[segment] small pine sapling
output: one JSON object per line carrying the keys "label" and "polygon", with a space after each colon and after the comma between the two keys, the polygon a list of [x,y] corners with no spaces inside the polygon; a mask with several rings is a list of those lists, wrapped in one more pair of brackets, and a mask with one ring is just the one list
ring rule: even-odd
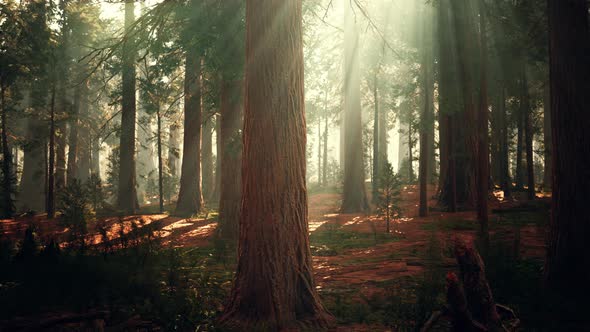
{"label": "small pine sapling", "polygon": [[392,218],[400,217],[401,213],[401,208],[399,204],[401,181],[400,176],[394,172],[391,164],[388,162],[384,165],[379,184],[377,204],[377,211],[386,218],[387,233],[390,233],[390,222]]}

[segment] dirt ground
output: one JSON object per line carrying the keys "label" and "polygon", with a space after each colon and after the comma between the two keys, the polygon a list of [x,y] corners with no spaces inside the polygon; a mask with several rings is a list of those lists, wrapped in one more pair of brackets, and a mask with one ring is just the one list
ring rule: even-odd
{"label": "dirt ground", "polygon": [[[350,249],[330,255],[318,255],[313,257],[316,285],[320,292],[326,289],[353,288],[357,289],[367,298],[384,290],[375,285],[382,283],[393,282],[403,277],[414,276],[422,273],[427,263],[424,256],[419,254],[425,252],[433,237],[438,241],[441,251],[457,238],[467,241],[474,241],[477,227],[451,227],[455,221],[465,223],[476,223],[474,211],[452,213],[431,211],[428,217],[418,218],[418,191],[416,186],[405,186],[402,192],[401,206],[403,211],[402,217],[391,222],[392,235],[396,240],[382,242],[372,246]],[[195,247],[204,247],[210,244],[216,225],[212,217],[196,219],[183,219],[160,214],[102,218],[98,222],[106,231],[106,235],[111,242],[121,235],[157,222],[158,233],[164,246]],[[310,194],[309,209],[309,234],[338,230],[363,234],[385,234],[386,223],[383,218],[369,214],[339,214],[340,195],[335,193]],[[46,220],[41,216],[23,216],[13,220],[0,220],[0,234],[15,239],[22,239],[25,229],[33,224],[42,242],[48,242],[52,239],[66,243],[69,230],[62,227],[56,222]],[[526,225],[517,232],[520,240],[519,251],[521,256],[542,258],[544,250],[545,229],[539,226]],[[513,200],[503,202],[493,198],[490,204],[490,211],[518,206],[521,202]],[[88,237],[90,245],[99,245],[105,238],[101,235],[96,226],[89,226],[90,233]],[[492,227],[492,233],[501,232],[506,241],[512,241],[517,234],[510,227]],[[338,331],[369,331],[370,327],[360,325],[343,328]],[[455,264],[453,259],[447,257],[438,262],[440,266],[453,268]],[[502,219],[501,215],[491,213],[490,218],[490,225]],[[431,189],[429,206],[436,206],[435,192]],[[438,224],[452,225],[438,228]]]}

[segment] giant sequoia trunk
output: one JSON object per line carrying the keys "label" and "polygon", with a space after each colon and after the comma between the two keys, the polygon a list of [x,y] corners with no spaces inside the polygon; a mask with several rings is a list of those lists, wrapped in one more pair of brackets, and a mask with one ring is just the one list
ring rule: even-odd
{"label": "giant sequoia trunk", "polygon": [[240,81],[229,82],[225,81],[222,86],[221,95],[221,123],[220,140],[222,148],[222,153],[220,157],[221,169],[221,180],[219,210],[219,219],[218,234],[226,243],[229,247],[234,247],[238,237],[238,223],[240,216],[241,190],[241,168],[242,146],[242,139],[240,131],[242,127],[242,107],[241,103],[242,85]]}
{"label": "giant sequoia trunk", "polygon": [[247,31],[246,54],[246,80],[242,174],[242,201],[237,271],[229,302],[221,319],[222,325],[235,331],[277,331],[300,327],[315,331],[326,326],[329,317],[321,304],[314,284],[308,236],[306,178],[306,131],[304,108],[302,18],[302,2],[295,0],[248,0],[246,12]]}
{"label": "giant sequoia trunk", "polygon": [[359,34],[357,25],[351,9],[347,6],[345,22],[345,57],[344,108],[345,118],[344,122],[345,128],[344,146],[345,152],[343,196],[342,205],[342,212],[349,213],[361,212],[368,209],[368,205],[365,186],[365,181],[363,159],[362,124],[360,90]]}
{"label": "giant sequoia trunk", "polygon": [[[119,180],[117,202],[118,209],[126,213],[134,214],[138,206],[136,188],[135,138],[136,112],[136,89],[135,52],[132,40],[127,40],[123,45],[122,90],[122,106],[119,165]],[[125,26],[127,31],[130,29],[134,21],[134,0],[126,0],[125,5]]]}
{"label": "giant sequoia trunk", "polygon": [[189,216],[198,213],[202,209],[203,201],[201,187],[200,164],[201,140],[201,63],[199,55],[194,50],[188,50],[186,56],[186,65],[184,86],[185,92],[183,153],[181,170],[180,189],[175,214],[182,216]]}
{"label": "giant sequoia trunk", "polygon": [[[465,126],[464,123],[476,123],[477,108],[476,101],[476,90],[473,85],[475,82],[474,77],[475,69],[474,58],[477,54],[477,49],[474,44],[477,39],[476,31],[473,20],[473,9],[470,2],[466,0],[451,0],[453,23],[456,36],[457,62],[457,67],[459,75],[459,81],[461,89],[462,103],[463,108],[460,120],[454,127],[458,129],[463,126],[462,133],[464,152],[460,168],[457,164],[457,173],[460,169],[462,183],[456,186],[457,190],[461,190],[462,194],[457,196],[465,207],[471,207],[475,205],[476,191],[476,184],[477,154],[478,136],[474,126]],[[459,182],[459,176],[455,179]],[[459,120],[459,116],[455,119]]]}
{"label": "giant sequoia trunk", "polygon": [[585,300],[590,291],[590,251],[588,246],[590,235],[590,215],[587,208],[590,195],[590,131],[588,127],[590,120],[590,62],[590,35],[588,17],[588,3],[584,0],[565,1],[561,0],[549,0],[550,50],[551,112],[553,144],[553,186],[551,232],[545,273],[553,287],[568,288]]}

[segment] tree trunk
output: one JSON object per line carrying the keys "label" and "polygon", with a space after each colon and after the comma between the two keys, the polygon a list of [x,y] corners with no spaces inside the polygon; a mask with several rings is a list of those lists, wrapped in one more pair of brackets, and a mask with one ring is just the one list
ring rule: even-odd
{"label": "tree trunk", "polygon": [[322,166],[322,134],[321,130],[322,120],[321,116],[318,115],[317,122],[317,131],[318,145],[317,156],[318,160],[317,169],[317,174],[318,180],[317,178],[318,187],[321,187]]}
{"label": "tree trunk", "polygon": [[344,145],[345,151],[344,182],[343,189],[342,212],[347,213],[353,213],[366,211],[368,207],[365,185],[363,158],[362,127],[362,114],[360,94],[360,70],[359,47],[359,35],[358,28],[353,15],[352,9],[347,6],[345,17],[345,69],[344,95],[345,129]]}
{"label": "tree trunk", "polygon": [[426,217],[428,214],[428,185],[431,175],[432,177],[430,164],[431,160],[431,146],[433,146],[434,107],[433,100],[434,96],[433,63],[432,52],[430,48],[432,42],[430,25],[432,17],[429,5],[422,9],[424,14],[423,20],[422,43],[421,85],[422,99],[422,113],[420,117],[420,128],[419,183],[420,198],[419,203],[419,217]]}
{"label": "tree trunk", "polygon": [[240,218],[241,188],[242,138],[240,132],[242,125],[242,82],[238,81],[231,82],[225,81],[222,86],[221,97],[221,128],[220,137],[222,148],[222,155],[220,156],[221,170],[221,182],[219,208],[219,216],[218,233],[229,247],[234,247],[237,242],[238,234],[238,222]]}
{"label": "tree trunk", "polygon": [[479,21],[480,47],[479,100],[479,107],[477,119],[477,174],[476,180],[477,190],[476,200],[477,206],[477,217],[480,224],[480,234],[484,243],[484,249],[487,253],[489,243],[488,222],[488,201],[489,179],[489,166],[488,117],[488,97],[487,74],[487,42],[486,15],[485,0],[479,0]]}
{"label": "tree trunk", "polygon": [[200,212],[203,206],[203,201],[201,189],[200,163],[201,143],[201,61],[197,52],[193,50],[188,50],[186,54],[186,64],[184,88],[185,92],[184,117],[184,131],[182,165],[179,194],[175,214],[181,216],[190,216]]}
{"label": "tree trunk", "polygon": [[377,69],[375,69],[373,84],[374,113],[373,126],[373,162],[372,185],[372,200],[374,203],[377,202],[379,186],[380,176],[379,167],[380,169],[380,156],[379,137],[380,133],[379,122],[379,112],[378,89],[378,78]]}
{"label": "tree trunk", "polygon": [[327,107],[325,107],[324,122],[323,143],[323,156],[322,177],[322,183],[324,187],[327,187],[327,169],[328,161],[327,163],[328,157],[328,146],[327,148],[328,142],[328,113]]}
{"label": "tree trunk", "polygon": [[50,106],[50,119],[49,142],[48,176],[48,186],[46,198],[46,210],[48,219],[54,218],[55,214],[55,105],[56,89],[54,84],[52,90]]}
{"label": "tree trunk", "polygon": [[545,191],[551,191],[552,173],[552,146],[551,123],[551,109],[550,104],[551,100],[550,93],[549,82],[547,82],[544,91],[544,98],[543,102],[544,114],[544,125],[543,129],[544,135],[544,181],[543,186]]}
{"label": "tree trunk", "polygon": [[159,105],[156,105],[157,109],[156,113],[157,117],[157,145],[158,167],[158,180],[159,202],[159,212],[163,214],[164,206],[163,183],[163,167],[162,144],[162,122],[160,110]]}
{"label": "tree trunk", "polygon": [[533,136],[531,118],[532,108],[531,110],[530,99],[528,89],[528,84],[525,67],[523,65],[522,90],[522,108],[524,124],[526,153],[527,175],[527,196],[529,200],[534,200],[536,196],[535,195],[534,164],[533,157]]}
{"label": "tree trunk", "polygon": [[[474,59],[477,54],[477,49],[474,44],[477,39],[476,29],[473,20],[474,13],[470,2],[466,0],[454,0],[450,2],[453,10],[453,24],[456,35],[457,57],[457,65],[459,73],[459,79],[462,92],[463,113],[461,119],[462,123],[475,123],[477,110],[476,101],[476,94],[474,86],[474,78],[475,68]],[[476,180],[477,176],[473,170],[477,170],[478,140],[477,132],[474,127],[466,126],[463,129],[465,153],[460,170],[464,175],[463,183],[461,185],[463,193],[460,200],[466,206],[474,206],[474,202],[477,195],[476,186]],[[459,126],[454,127],[459,129]]]}
{"label": "tree trunk", "polygon": [[440,62],[439,67],[439,112],[448,117],[445,121],[447,121],[448,134],[445,141],[448,149],[448,160],[445,178],[441,181],[443,185],[440,191],[439,204],[446,208],[449,212],[456,212],[459,207],[464,208],[474,207],[473,200],[472,179],[474,166],[470,166],[469,159],[467,134],[469,134],[465,125],[465,109],[462,104],[461,97],[462,87],[454,82],[460,74],[458,58],[460,49],[457,44],[459,36],[454,38],[455,31],[452,8],[449,0],[441,0],[438,18],[439,26],[438,33],[440,46],[439,51]]}
{"label": "tree trunk", "polygon": [[100,137],[93,135],[91,139],[91,174],[92,174],[100,178]]}
{"label": "tree trunk", "polygon": [[29,117],[27,121],[27,126],[26,141],[23,150],[24,154],[23,163],[23,169],[21,177],[19,195],[19,209],[25,211],[34,211],[39,212],[45,210],[45,188],[43,184],[44,176],[44,148],[45,142],[44,138],[39,137],[41,133],[45,130],[44,125],[40,120],[34,117]]}
{"label": "tree trunk", "polygon": [[584,0],[567,1],[557,0],[549,0],[551,108],[553,167],[553,187],[550,241],[545,271],[549,283],[555,288],[568,288],[575,294],[585,300],[590,292],[588,280],[590,279],[590,252],[588,248],[588,238],[590,238],[590,215],[587,210],[590,191],[590,132],[587,127],[590,122],[590,64],[590,35],[588,17],[588,3]]}
{"label": "tree trunk", "polygon": [[179,129],[177,125],[171,123],[169,130],[168,154],[168,165],[171,178],[176,178],[178,175],[178,155],[177,148],[178,150],[179,133]]}
{"label": "tree trunk", "polygon": [[517,113],[518,118],[517,121],[517,139],[516,162],[515,179],[516,185],[515,183],[516,190],[522,190],[524,186],[524,175],[523,164],[524,138],[524,118],[525,114],[523,113],[521,108]]}
{"label": "tree trunk", "polygon": [[77,176],[78,143],[79,120],[80,104],[82,91],[82,86],[78,85],[75,89],[74,97],[74,101],[69,120],[69,128],[68,149],[67,168],[66,177],[67,175],[66,183],[68,184],[72,183]]}
{"label": "tree trunk", "polygon": [[[136,82],[135,59],[135,52],[133,41],[127,39],[123,45],[122,90],[122,111],[121,122],[119,166],[119,180],[117,202],[118,209],[129,214],[134,214],[138,208],[136,186],[135,140],[136,104]],[[134,14],[134,0],[125,0],[125,28],[127,32],[130,29],[135,19]]]}
{"label": "tree trunk", "polygon": [[76,178],[83,183],[89,179],[91,172],[91,132],[88,121],[90,115],[89,94],[89,90],[87,85],[84,85],[82,92],[80,103],[78,126],[79,126],[77,142]]}
{"label": "tree trunk", "polygon": [[208,116],[204,121],[202,127],[202,149],[201,153],[202,175],[202,185],[204,200],[207,202],[211,202],[213,197],[212,195],[214,190],[214,180],[213,163],[212,146],[213,120],[213,116]]}
{"label": "tree trunk", "polygon": [[221,319],[222,325],[235,331],[258,330],[275,331],[296,328],[315,330],[328,326],[329,316],[321,304],[313,280],[312,263],[308,237],[306,180],[306,140],[303,79],[302,2],[294,0],[248,0],[246,12],[246,83],[242,192],[243,201],[240,220],[240,236],[237,271],[229,302]]}
{"label": "tree trunk", "polygon": [[14,192],[13,187],[13,179],[14,181],[12,170],[13,168],[11,164],[12,160],[10,148],[8,144],[7,123],[7,118],[6,95],[6,89],[2,82],[0,82],[0,101],[1,123],[2,165],[2,191],[0,194],[0,219],[10,218],[14,213],[14,204],[12,196]]}
{"label": "tree trunk", "polygon": [[66,177],[67,163],[66,165],[67,128],[66,124],[63,120],[59,120],[56,124],[56,136],[55,159],[56,157],[55,182],[56,190],[62,190],[66,185]]}

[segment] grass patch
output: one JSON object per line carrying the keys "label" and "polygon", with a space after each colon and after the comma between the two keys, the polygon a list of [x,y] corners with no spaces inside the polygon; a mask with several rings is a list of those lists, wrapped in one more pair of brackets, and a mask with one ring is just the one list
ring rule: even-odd
{"label": "grass patch", "polygon": [[334,228],[334,229],[315,231],[310,236],[310,240],[311,246],[331,251],[331,255],[338,255],[349,249],[367,248],[380,244],[398,240],[400,239],[392,234],[380,233],[362,233],[344,230],[340,228]]}
{"label": "grass patch", "polygon": [[421,225],[422,230],[431,231],[475,231],[479,229],[479,225],[476,221],[457,218],[449,218],[445,219],[440,219],[433,222],[427,223]]}

